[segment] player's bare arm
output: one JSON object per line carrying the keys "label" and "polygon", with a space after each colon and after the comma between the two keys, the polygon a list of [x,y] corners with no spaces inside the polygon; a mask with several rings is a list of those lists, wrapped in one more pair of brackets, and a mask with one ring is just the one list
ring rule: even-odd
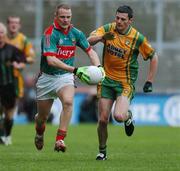
{"label": "player's bare arm", "polygon": [[156,53],[155,53],[153,57],[150,61],[150,65],[148,74],[147,78],[147,82],[148,81],[152,83],[153,82],[157,71],[158,65],[158,57]]}
{"label": "player's bare arm", "polygon": [[92,44],[92,46],[98,43],[98,42],[102,42],[103,40],[103,36],[95,36],[93,35],[87,38],[89,39],[87,39],[89,42],[91,46]]}
{"label": "player's bare arm", "polygon": [[98,56],[96,52],[92,49],[87,52],[87,53],[90,59],[92,64],[96,66],[99,66],[100,65],[100,61]]}
{"label": "player's bare arm", "polygon": [[15,61],[14,61],[12,65],[15,67],[13,68],[19,69],[20,69],[20,70],[25,68],[26,65],[24,65],[26,64],[21,62],[19,63]]}
{"label": "player's bare arm", "polygon": [[75,67],[70,66],[61,61],[57,58],[54,56],[47,56],[47,61],[49,66],[50,65],[54,67],[55,67],[68,71],[72,73],[74,71]]}
{"label": "player's bare arm", "polygon": [[150,65],[148,74],[147,79],[147,80],[144,85],[143,90],[145,93],[148,93],[153,91],[153,87],[152,84],[154,80],[157,70],[158,64],[158,57],[156,53],[155,54],[151,60],[150,61]]}
{"label": "player's bare arm", "polygon": [[106,40],[111,40],[115,39],[115,37],[114,33],[110,32],[105,33],[104,35],[100,36],[95,35],[91,35],[88,39],[89,42],[92,46],[98,43],[99,42],[104,42]]}

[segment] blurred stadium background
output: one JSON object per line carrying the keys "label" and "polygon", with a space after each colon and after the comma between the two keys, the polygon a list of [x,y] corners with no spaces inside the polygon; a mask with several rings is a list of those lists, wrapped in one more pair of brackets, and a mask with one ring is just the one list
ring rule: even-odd
{"label": "blurred stadium background", "polygon": [[[27,81],[29,77],[35,77],[39,70],[40,52],[40,39],[44,29],[52,23],[53,19],[53,13],[56,5],[60,3],[67,3],[72,6],[73,16],[72,23],[86,34],[86,36],[97,27],[109,22],[114,19],[115,12],[118,6],[124,4],[130,5],[134,10],[134,26],[148,38],[159,55],[159,67],[158,72],[154,86],[154,93],[150,95],[146,95],[142,94],[142,87],[146,78],[147,64],[139,58],[140,67],[139,72],[139,76],[136,87],[138,93],[136,98],[134,100],[134,106],[132,103],[132,110],[134,110],[135,118],[139,124],[153,124],[162,125],[166,124],[176,126],[180,126],[180,95],[179,97],[180,89],[180,45],[180,0],[67,0],[63,1],[59,0],[7,0],[5,1],[1,1],[0,10],[0,21],[5,23],[8,16],[11,15],[17,15],[21,17],[22,23],[22,32],[26,34],[32,41],[36,50],[36,64],[30,66],[25,70],[24,75]],[[87,92],[87,88],[79,83],[80,89],[77,89],[77,93],[75,101],[75,113],[79,113],[80,103],[85,99]],[[82,51],[78,49],[76,64],[77,66],[88,65],[89,62]],[[101,57],[101,45],[97,45],[96,50]],[[73,118],[71,123],[78,123],[77,118]],[[165,118],[174,118],[170,123]],[[95,87],[90,87],[89,91]],[[151,119],[147,120],[148,116]]]}

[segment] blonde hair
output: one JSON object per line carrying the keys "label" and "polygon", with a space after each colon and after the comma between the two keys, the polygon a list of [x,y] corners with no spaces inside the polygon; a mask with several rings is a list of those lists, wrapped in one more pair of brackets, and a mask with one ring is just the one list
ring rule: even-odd
{"label": "blonde hair", "polygon": [[20,24],[21,22],[21,20],[19,16],[13,15],[11,17],[10,15],[7,19],[7,24],[10,23],[11,19],[18,19]]}
{"label": "blonde hair", "polygon": [[0,24],[0,28],[2,28],[5,35],[6,33],[7,35],[7,29],[5,25],[5,23],[4,25],[1,21]]}
{"label": "blonde hair", "polygon": [[54,15],[56,16],[58,13],[59,8],[60,9],[64,9],[68,10],[71,9],[71,6],[67,4],[59,4],[58,6],[57,4]]}

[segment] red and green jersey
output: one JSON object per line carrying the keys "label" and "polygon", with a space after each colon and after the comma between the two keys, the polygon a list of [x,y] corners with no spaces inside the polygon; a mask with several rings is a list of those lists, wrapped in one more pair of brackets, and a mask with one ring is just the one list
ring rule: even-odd
{"label": "red and green jersey", "polygon": [[140,52],[144,60],[148,60],[148,59],[153,57],[154,53],[154,50],[149,43],[145,37],[134,28],[131,25],[125,34],[119,34],[116,29],[116,23],[109,23],[99,28],[91,33],[91,35],[103,36],[106,32],[110,32],[114,33],[115,37],[115,39],[111,40],[106,40],[104,44],[103,59],[103,63],[107,77],[117,81],[129,83],[133,83],[136,81],[138,73],[138,63],[137,59]]}
{"label": "red and green jersey", "polygon": [[84,51],[88,52],[91,48],[83,32],[72,26],[69,27],[68,31],[64,32],[61,27],[60,27],[56,21],[54,21],[53,25],[47,28],[42,38],[41,45],[42,52],[41,57],[41,72],[43,72],[52,75],[60,75],[68,72],[48,65],[46,57],[49,56],[54,56],[60,60],[68,65],[73,66],[74,64],[76,46],[78,46],[84,50]]}

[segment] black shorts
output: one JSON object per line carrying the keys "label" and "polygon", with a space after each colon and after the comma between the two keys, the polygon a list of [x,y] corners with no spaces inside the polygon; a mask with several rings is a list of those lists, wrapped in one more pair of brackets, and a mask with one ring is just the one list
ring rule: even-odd
{"label": "black shorts", "polygon": [[8,84],[4,86],[0,86],[0,100],[1,106],[7,108],[5,109],[10,109],[14,107],[16,104],[16,96],[17,98],[16,94],[16,90],[14,84]]}

